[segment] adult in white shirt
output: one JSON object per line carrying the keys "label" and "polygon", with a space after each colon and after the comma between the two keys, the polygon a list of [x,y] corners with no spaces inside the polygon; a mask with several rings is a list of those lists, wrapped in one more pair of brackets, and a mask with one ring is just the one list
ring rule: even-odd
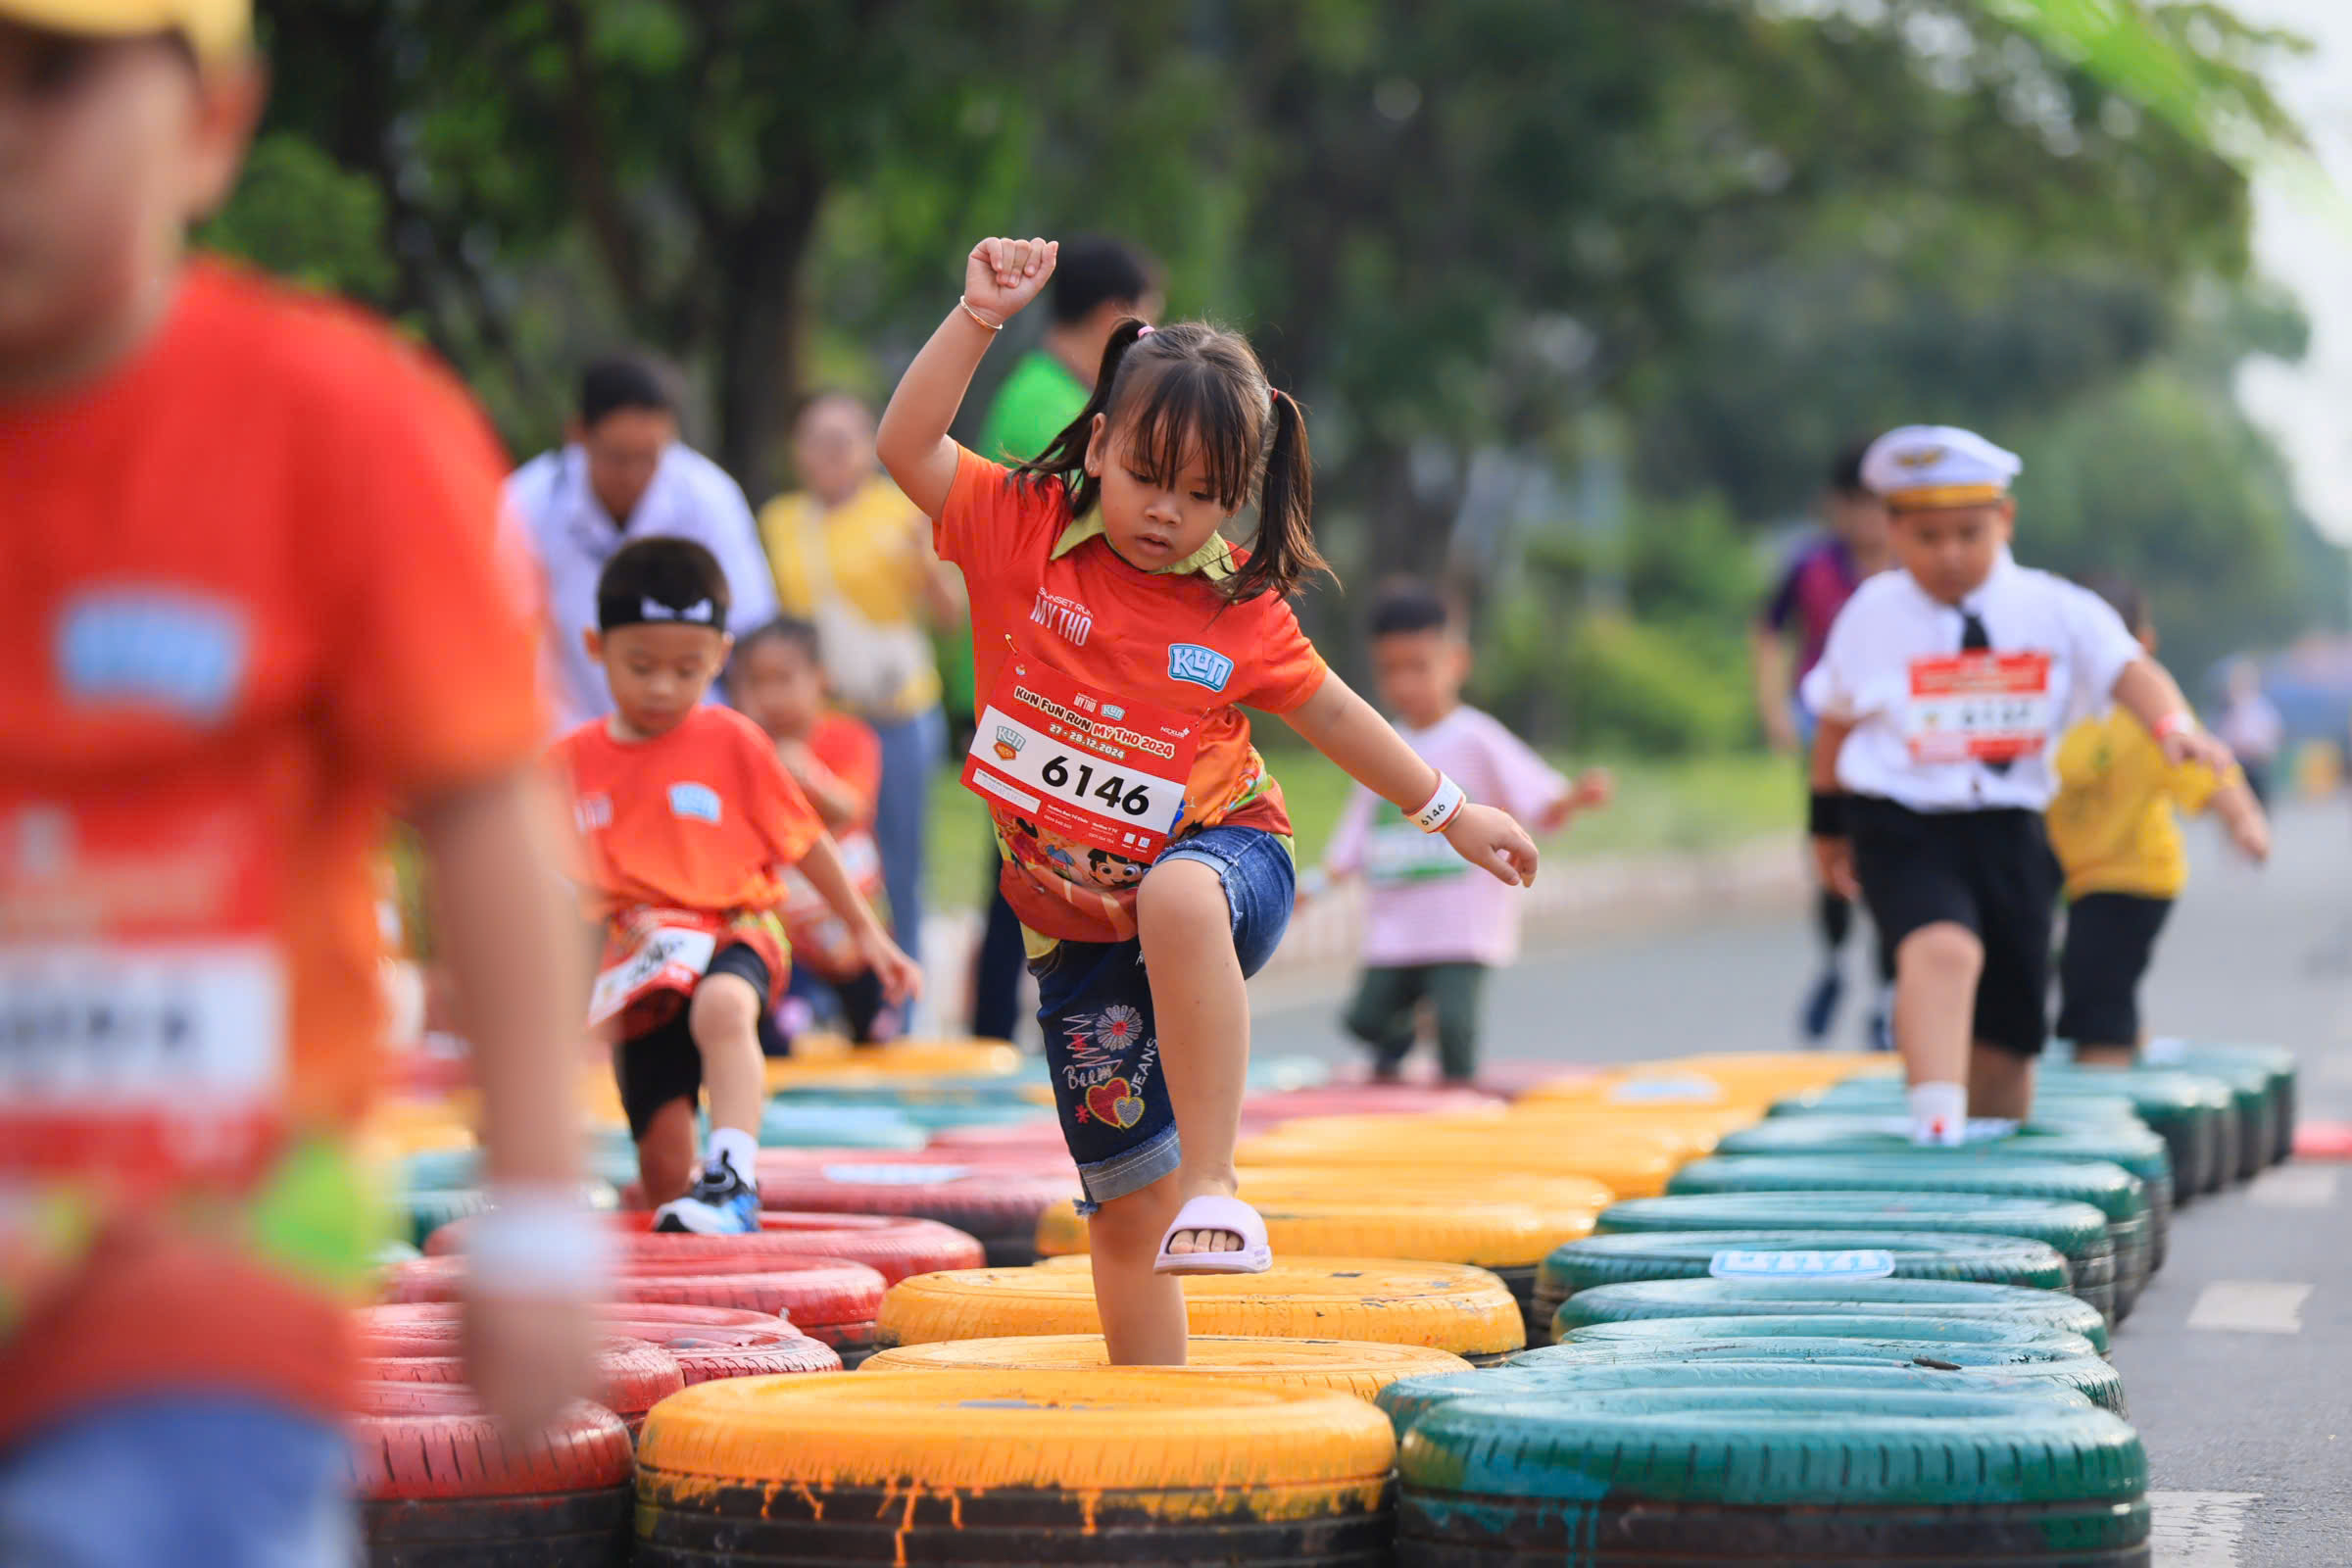
{"label": "adult in white shirt", "polygon": [[744,491],[722,468],[679,440],[675,406],[652,368],[634,359],[616,358],[594,363],[583,372],[577,413],[567,424],[565,445],[532,459],[511,476],[505,493],[510,510],[524,522],[545,576],[549,680],[562,727],[610,713],[613,704],[601,665],[587,655],[583,635],[596,621],[596,584],[605,564],[623,545],[641,537],[669,536],[692,540],[711,551],[727,576],[732,602],[728,630],[739,634],[777,615],[772,579]]}
{"label": "adult in white shirt", "polygon": [[2283,716],[2264,692],[2260,665],[2251,658],[2234,660],[2230,666],[2228,703],[2216,731],[2236,756],[2257,803],[2268,809],[2271,802],[2272,769],[2284,742]]}
{"label": "adult in white shirt", "polygon": [[1813,832],[1824,884],[1863,898],[1896,959],[1894,1034],[1908,1072],[1915,1142],[1964,1143],[1970,1112],[2010,1123],[2031,1111],[2034,1059],[2044,1045],[2051,926],[2061,877],[2043,832],[2043,812],[2056,789],[2050,760],[2067,725],[2114,701],[2145,724],[2171,760],[2230,764],[2227,748],[2200,732],[2180,688],[2099,596],[2054,575],[2017,565],[2010,553],[2016,508],[2007,487],[2023,466],[2015,456],[1963,429],[1912,425],[1883,435],[1863,458],[1863,481],[1887,501],[1896,569],[1864,582],[1841,612],[1803,693],[1821,718],[1813,756]]}

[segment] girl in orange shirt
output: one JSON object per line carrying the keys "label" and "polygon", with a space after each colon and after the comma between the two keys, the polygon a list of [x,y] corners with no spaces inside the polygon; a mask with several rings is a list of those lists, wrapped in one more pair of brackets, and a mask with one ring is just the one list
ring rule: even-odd
{"label": "girl in orange shirt", "polygon": [[[1114,1363],[1182,1364],[1188,1324],[1175,1274],[1260,1272],[1271,1264],[1262,1219],[1236,1197],[1234,1155],[1248,1056],[1247,976],[1271,956],[1295,899],[1290,821],[1239,708],[1272,710],[1352,776],[1506,884],[1532,881],[1537,858],[1531,839],[1505,812],[1472,805],[1326,666],[1299,630],[1286,596],[1324,565],[1311,536],[1311,471],[1302,416],[1239,336],[1193,322],[1153,330],[1132,319],[1113,331],[1089,404],[1038,461],[1011,471],[961,449],[947,435],[973,372],[998,332],[1050,279],[1058,248],[1043,240],[985,239],[968,255],[964,294],[906,371],[880,425],[878,451],[900,487],[934,518],[937,554],[964,569],[972,603],[980,715],[963,781],[987,799],[1007,858],[1002,888],[1026,928],[1062,1128],[1084,1183],[1098,1304]],[[1219,533],[1254,497],[1259,520],[1250,549],[1227,544]]]}

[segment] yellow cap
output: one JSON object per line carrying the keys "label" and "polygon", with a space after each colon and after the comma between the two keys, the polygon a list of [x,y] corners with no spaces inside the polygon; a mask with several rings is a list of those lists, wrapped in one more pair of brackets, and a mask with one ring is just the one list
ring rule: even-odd
{"label": "yellow cap", "polygon": [[201,59],[209,61],[232,58],[249,47],[252,33],[252,0],[0,0],[0,18],[55,33],[100,37],[127,37],[175,32],[184,36]]}

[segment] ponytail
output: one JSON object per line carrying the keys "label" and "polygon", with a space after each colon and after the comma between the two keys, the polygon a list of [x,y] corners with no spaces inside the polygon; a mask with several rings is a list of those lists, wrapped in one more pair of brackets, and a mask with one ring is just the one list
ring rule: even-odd
{"label": "ponytail", "polygon": [[1143,336],[1148,324],[1132,317],[1117,323],[1106,343],[1093,390],[1081,412],[1037,456],[1013,469],[1016,477],[1033,484],[1054,478],[1067,485],[1072,515],[1083,515],[1095,502],[1099,484],[1085,473],[1085,462],[1092,440],[1096,416],[1108,413],[1127,352]]}
{"label": "ponytail", "polygon": [[1316,547],[1312,533],[1312,466],[1302,412],[1287,392],[1271,388],[1272,430],[1260,495],[1258,524],[1248,563],[1226,585],[1229,597],[1238,603],[1269,592],[1287,599],[1313,573],[1336,577]]}

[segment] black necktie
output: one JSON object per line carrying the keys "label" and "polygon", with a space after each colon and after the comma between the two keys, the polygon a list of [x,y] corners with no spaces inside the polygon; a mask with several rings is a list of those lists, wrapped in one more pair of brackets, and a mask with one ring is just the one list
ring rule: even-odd
{"label": "black necktie", "polygon": [[[1990,652],[1991,646],[1987,630],[1979,614],[1974,611],[1963,608],[1961,612],[1963,617],[1961,653]],[[1984,761],[1983,765],[1995,774],[2007,774],[2012,764],[2008,760]]]}

